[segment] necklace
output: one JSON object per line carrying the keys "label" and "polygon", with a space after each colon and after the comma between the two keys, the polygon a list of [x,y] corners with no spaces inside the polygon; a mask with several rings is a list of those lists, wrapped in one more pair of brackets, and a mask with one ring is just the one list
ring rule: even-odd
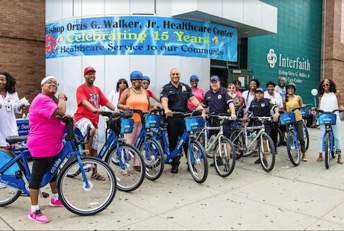
{"label": "necklace", "polygon": [[138,94],[138,95],[142,93],[142,88],[141,88],[138,90],[137,90],[133,88],[131,89],[135,92],[134,93]]}
{"label": "necklace", "polygon": [[85,85],[92,95],[93,94],[94,94],[89,87],[85,84]]}

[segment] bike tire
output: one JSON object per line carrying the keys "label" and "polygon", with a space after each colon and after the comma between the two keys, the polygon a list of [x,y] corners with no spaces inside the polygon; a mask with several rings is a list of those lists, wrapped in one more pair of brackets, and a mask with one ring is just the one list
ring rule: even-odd
{"label": "bike tire", "polygon": [[275,162],[275,147],[273,142],[271,138],[268,134],[264,133],[262,133],[260,141],[262,140],[264,142],[259,142],[259,156],[261,163],[261,165],[264,171],[269,172],[274,168]]}
{"label": "bike tire", "polygon": [[3,184],[0,184],[0,207],[3,207],[11,204],[18,199],[18,198],[21,194],[21,190],[19,190],[16,188],[11,187]]}
{"label": "bike tire", "polygon": [[[3,207],[11,204],[18,199],[18,198],[21,194],[21,190],[18,189],[4,184],[0,183],[0,207]],[[1,163],[0,161],[0,166],[2,166],[9,161],[16,157],[14,153],[8,150],[2,149],[1,149],[0,153],[0,157]],[[20,160],[15,163],[9,169],[5,171],[3,176],[8,175],[14,177],[15,177],[15,172],[20,171],[24,174],[23,168],[24,170],[24,168]],[[22,178],[26,177],[23,174]]]}
{"label": "bike tire", "polygon": [[208,164],[207,160],[206,153],[203,147],[198,141],[194,140],[192,140],[189,145],[187,158],[188,162],[188,168],[194,180],[198,183],[202,183],[207,179],[208,173]]}
{"label": "bike tire", "polygon": [[287,135],[287,153],[289,158],[291,162],[294,166],[298,166],[300,164],[301,158],[301,152],[299,142],[297,145],[296,142],[296,138],[293,132],[288,132]]}
{"label": "bike tire", "polygon": [[153,181],[157,179],[162,175],[164,168],[164,153],[162,148],[160,144],[156,139],[152,138],[147,138],[145,144],[143,141],[139,146],[139,150],[143,155],[145,163],[145,172],[146,178]]}
{"label": "bike tire", "polygon": [[[218,175],[222,177],[228,177],[233,171],[235,167],[236,160],[236,156],[235,149],[232,143],[229,139],[225,137],[221,137],[220,144],[217,144],[217,146],[215,149],[214,161],[215,169]],[[222,161],[218,161],[219,158]],[[220,154],[220,150],[221,148],[221,152]]]}
{"label": "bike tire", "polygon": [[[115,144],[106,155],[105,160],[109,165],[114,172],[116,176],[117,184],[117,188],[122,191],[128,192],[133,191],[140,187],[144,180],[145,176],[145,162],[143,157],[138,149],[131,145],[127,144],[122,144],[117,148]],[[112,161],[115,157],[122,160],[122,165],[119,163],[117,164]],[[134,160],[138,162],[134,163]],[[134,165],[138,167],[133,167]]]}
{"label": "bike tire", "polygon": [[327,170],[330,166],[330,159],[331,151],[330,140],[330,136],[327,132],[325,135],[325,166]]}
{"label": "bike tire", "polygon": [[[81,163],[79,163],[77,159],[67,164],[63,167],[58,175],[56,183],[58,190],[59,196],[65,208],[76,215],[87,216],[96,214],[102,211],[108,207],[114,199],[116,192],[116,176],[109,166],[102,160],[95,157],[81,157]],[[93,166],[91,171],[85,171],[74,178],[67,177],[68,173],[71,168],[80,168],[80,165],[85,166]],[[92,177],[93,172],[95,169],[99,175],[106,179],[103,181]],[[84,172],[85,174],[87,181],[82,177]]]}
{"label": "bike tire", "polygon": [[308,150],[309,146],[309,134],[307,126],[303,123],[302,122],[303,127],[303,131],[305,144],[305,149]]}

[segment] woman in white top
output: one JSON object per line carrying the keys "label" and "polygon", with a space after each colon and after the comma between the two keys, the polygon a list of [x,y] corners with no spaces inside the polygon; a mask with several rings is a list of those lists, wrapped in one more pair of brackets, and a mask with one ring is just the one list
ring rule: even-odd
{"label": "woman in white top", "polygon": [[120,97],[123,91],[128,88],[128,83],[126,79],[122,78],[120,79],[119,79],[116,85],[116,89],[110,92],[109,97],[108,95],[108,100],[117,108],[118,108],[117,105]]}
{"label": "woman in white top", "polygon": [[257,79],[252,79],[249,83],[249,90],[244,91],[242,94],[242,96],[244,100],[245,105],[244,114],[246,114],[251,103],[255,97],[255,92],[258,87],[259,87],[260,83]]}
{"label": "woman in white top", "polygon": [[18,131],[17,126],[15,113],[21,113],[21,108],[22,110],[23,105],[15,104],[19,99],[15,88],[16,82],[15,78],[10,75],[9,73],[5,72],[0,72],[0,117],[0,147],[4,147],[8,145],[6,141],[6,137],[13,135],[18,135]]}
{"label": "woman in white top", "polygon": [[[332,80],[328,79],[325,79],[321,81],[318,92],[319,92],[319,98],[318,102],[319,102],[318,108],[325,111],[332,111],[339,108],[343,109],[343,106],[339,106],[341,105],[341,99],[340,95],[337,91],[336,89],[336,85]],[[337,113],[336,111],[337,116],[336,123],[336,125],[332,125],[332,127],[334,135],[334,141],[336,149],[336,153],[338,156],[337,163],[342,164],[344,163],[341,159],[341,137],[340,130],[341,122],[338,111]],[[319,142],[319,156],[317,160],[317,161],[321,161],[323,160],[322,153],[322,142]],[[320,125],[320,131],[321,137],[322,137],[325,131],[325,125]]]}

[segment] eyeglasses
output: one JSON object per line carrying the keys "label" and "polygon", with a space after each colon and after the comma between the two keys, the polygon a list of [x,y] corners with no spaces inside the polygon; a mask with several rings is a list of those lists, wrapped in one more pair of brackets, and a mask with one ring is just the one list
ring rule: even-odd
{"label": "eyeglasses", "polygon": [[229,88],[226,89],[230,90],[235,90],[235,88],[234,88],[229,87]]}
{"label": "eyeglasses", "polygon": [[58,86],[60,86],[58,85],[60,84],[55,81],[54,81],[48,80],[50,81],[46,81],[45,84],[53,85]]}
{"label": "eyeglasses", "polygon": [[193,81],[189,81],[192,82],[198,82],[198,80],[191,80]]}
{"label": "eyeglasses", "polygon": [[142,82],[142,84],[146,85],[150,85],[150,83],[148,82]]}
{"label": "eyeglasses", "polygon": [[85,75],[89,76],[95,76],[97,74],[93,73],[89,73]]}
{"label": "eyeglasses", "polygon": [[329,86],[329,84],[323,84],[322,87]]}

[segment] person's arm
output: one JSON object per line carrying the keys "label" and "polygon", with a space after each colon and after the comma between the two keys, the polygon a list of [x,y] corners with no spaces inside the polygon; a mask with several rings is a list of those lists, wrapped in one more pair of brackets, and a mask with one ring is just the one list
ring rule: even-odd
{"label": "person's arm", "polygon": [[191,96],[189,99],[192,104],[196,107],[196,110],[203,110],[203,108],[201,104],[195,96]]}
{"label": "person's arm", "polygon": [[109,100],[105,105],[107,108],[113,111],[117,110],[116,109],[116,108]]}
{"label": "person's arm", "polygon": [[342,105],[341,102],[341,97],[339,93],[337,92],[336,94],[338,106],[338,110],[339,109],[343,108],[340,106]]}
{"label": "person's arm", "polygon": [[130,107],[126,105],[125,106],[126,101],[129,96],[129,88],[127,89],[125,89],[121,95],[120,100],[119,98],[118,106],[117,104],[118,109],[124,110],[125,109],[130,109]]}
{"label": "person's arm", "polygon": [[304,107],[303,101],[301,97],[299,95],[299,100],[298,98],[299,102],[299,106],[301,107]]}
{"label": "person's arm", "polygon": [[66,102],[67,98],[65,94],[63,93],[59,93],[57,98],[58,102],[57,108],[53,114],[53,116],[59,115],[60,116],[64,116],[66,112]]}
{"label": "person's arm", "polygon": [[161,101],[157,96],[152,93],[152,96],[151,96],[156,102],[161,103]]}
{"label": "person's arm", "polygon": [[167,117],[172,116],[173,114],[173,113],[168,107],[168,98],[166,97],[162,97],[161,99],[161,103]]}
{"label": "person's arm", "polygon": [[229,108],[231,112],[231,118],[234,120],[236,120],[237,116],[236,118],[235,107],[233,102],[232,100],[229,104]]}

